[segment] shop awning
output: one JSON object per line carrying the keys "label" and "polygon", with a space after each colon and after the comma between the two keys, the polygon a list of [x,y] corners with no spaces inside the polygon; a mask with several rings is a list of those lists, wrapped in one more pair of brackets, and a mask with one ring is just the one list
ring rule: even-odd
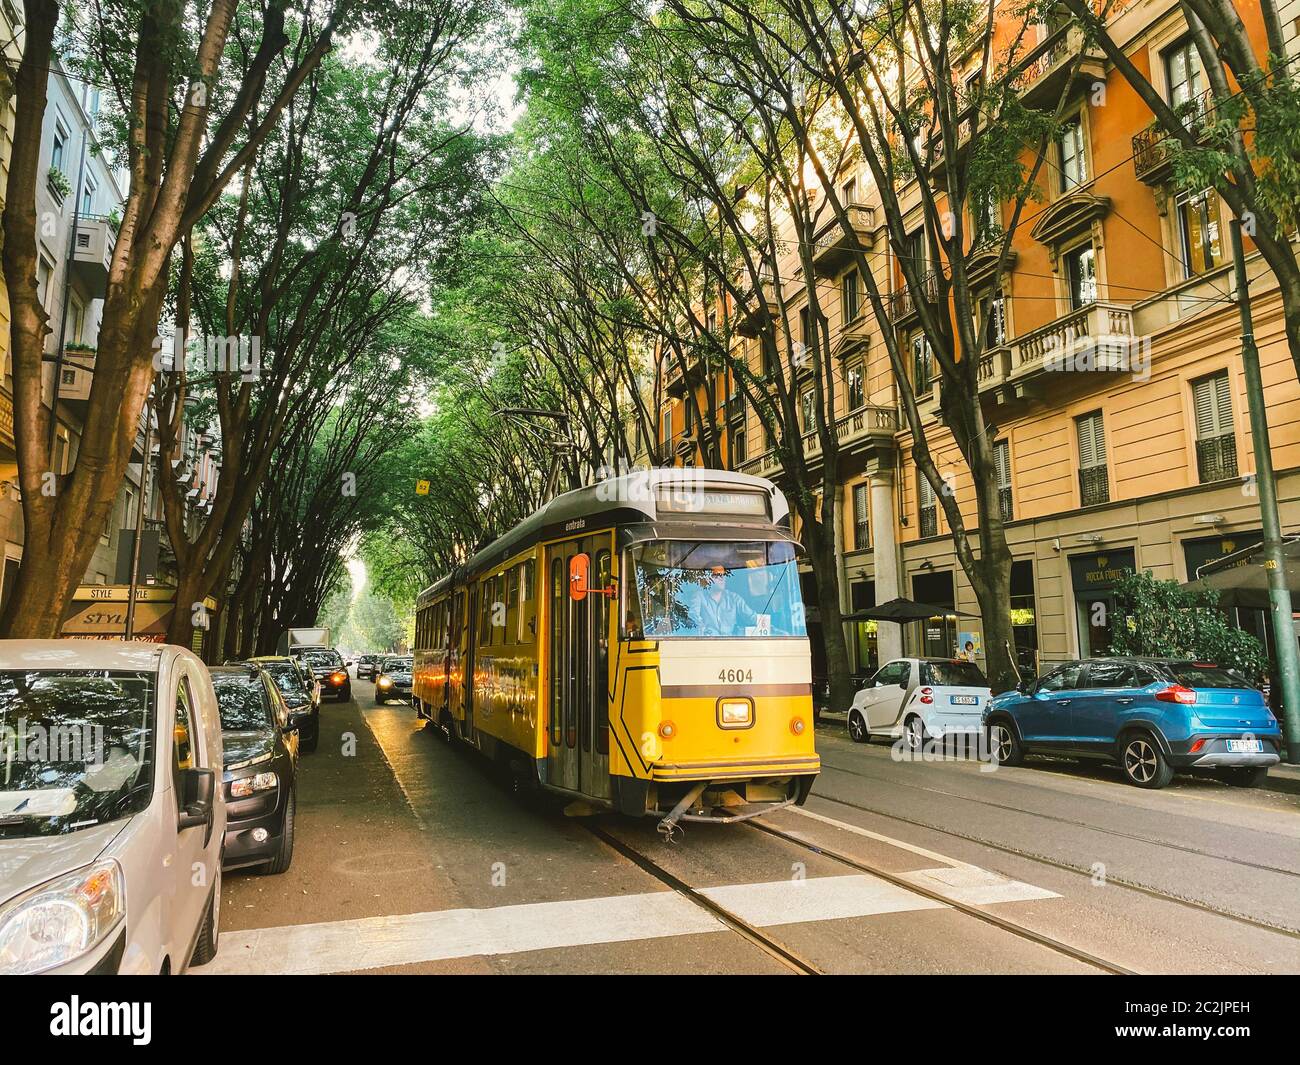
{"label": "shop awning", "polygon": [[851,621],[870,620],[904,622],[928,619],[934,617],[978,617],[978,615],[956,610],[952,607],[921,603],[902,598],[897,598],[871,608],[845,615],[845,620]]}
{"label": "shop awning", "polygon": [[[1260,543],[1208,563],[1200,568],[1197,579],[1184,583],[1183,588],[1192,591],[1218,590],[1220,605],[1226,607],[1268,609],[1268,573],[1263,564],[1264,548]],[[1300,603],[1300,539],[1293,539],[1283,543],[1284,564],[1287,584],[1296,603]]]}

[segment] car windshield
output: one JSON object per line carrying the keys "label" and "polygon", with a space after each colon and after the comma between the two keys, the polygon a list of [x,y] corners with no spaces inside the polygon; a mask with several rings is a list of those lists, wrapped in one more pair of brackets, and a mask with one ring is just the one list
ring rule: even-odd
{"label": "car windshield", "polygon": [[950,662],[928,662],[923,665],[927,683],[938,686],[987,687],[989,682],[975,663],[960,661]]}
{"label": "car windshield", "polygon": [[156,677],[152,673],[98,671],[0,671],[0,837],[56,835],[129,816],[147,808],[152,789],[153,721]]}
{"label": "car windshield", "polygon": [[1247,689],[1252,687],[1244,678],[1227,669],[1211,664],[1179,663],[1167,663],[1166,668],[1176,682],[1188,688],[1215,689]]}
{"label": "car windshield", "polygon": [[333,668],[342,665],[342,659],[338,651],[312,651],[304,652],[302,656],[312,668]]}
{"label": "car windshield", "polygon": [[271,726],[270,710],[264,687],[259,677],[248,674],[222,674],[214,673],[212,677],[218,703],[223,731],[255,731],[267,729]]}
{"label": "car windshield", "polygon": [[794,547],[790,542],[654,541],[636,545],[629,551],[633,584],[628,600],[624,630],[630,638],[789,637],[806,637],[806,631]]}
{"label": "car windshield", "polygon": [[304,685],[302,677],[294,666],[290,663],[271,663],[264,667],[283,696],[292,707],[308,701],[310,696]]}
{"label": "car windshield", "polygon": [[388,658],[383,665],[383,672],[390,673],[395,673],[410,672],[413,667],[413,658]]}

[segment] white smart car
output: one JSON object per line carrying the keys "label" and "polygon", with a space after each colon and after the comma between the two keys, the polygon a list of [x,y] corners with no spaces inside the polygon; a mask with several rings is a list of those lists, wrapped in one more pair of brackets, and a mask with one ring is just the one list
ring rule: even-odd
{"label": "white smart car", "polygon": [[221,890],[221,855],[226,815],[219,788],[222,769],[221,726],[211,679],[202,661],[182,647],[145,643],[0,640],[0,974],[63,973],[176,973],[211,959],[216,951]]}
{"label": "white smart car", "polygon": [[939,658],[901,658],[885,663],[857,692],[848,713],[848,731],[854,742],[866,742],[874,735],[905,739],[910,750],[919,751],[927,738],[939,738],[956,733],[978,734],[981,729],[981,714],[991,698],[991,690],[977,665],[966,660]]}

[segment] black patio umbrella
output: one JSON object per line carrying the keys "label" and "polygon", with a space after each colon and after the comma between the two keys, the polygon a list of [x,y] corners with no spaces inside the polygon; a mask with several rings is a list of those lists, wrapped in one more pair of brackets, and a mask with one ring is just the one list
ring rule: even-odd
{"label": "black patio umbrella", "polygon": [[917,602],[902,598],[896,598],[883,604],[847,615],[846,620],[854,621],[865,620],[883,620],[901,623],[910,621],[923,620],[939,616],[949,616],[973,618],[979,615],[957,610],[951,607]]}

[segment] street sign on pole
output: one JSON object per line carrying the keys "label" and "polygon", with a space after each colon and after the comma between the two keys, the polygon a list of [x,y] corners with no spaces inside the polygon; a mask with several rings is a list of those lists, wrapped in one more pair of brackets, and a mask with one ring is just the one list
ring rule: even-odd
{"label": "street sign on pole", "polygon": [[1268,580],[1269,598],[1277,659],[1277,680],[1282,690],[1283,728],[1287,748],[1286,761],[1300,765],[1300,653],[1298,649],[1292,603],[1283,552],[1281,530],[1258,351],[1254,340],[1247,274],[1239,219],[1232,219],[1230,226],[1235,262],[1237,300],[1242,326],[1242,356],[1255,460],[1255,468],[1263,531],[1263,561]]}

